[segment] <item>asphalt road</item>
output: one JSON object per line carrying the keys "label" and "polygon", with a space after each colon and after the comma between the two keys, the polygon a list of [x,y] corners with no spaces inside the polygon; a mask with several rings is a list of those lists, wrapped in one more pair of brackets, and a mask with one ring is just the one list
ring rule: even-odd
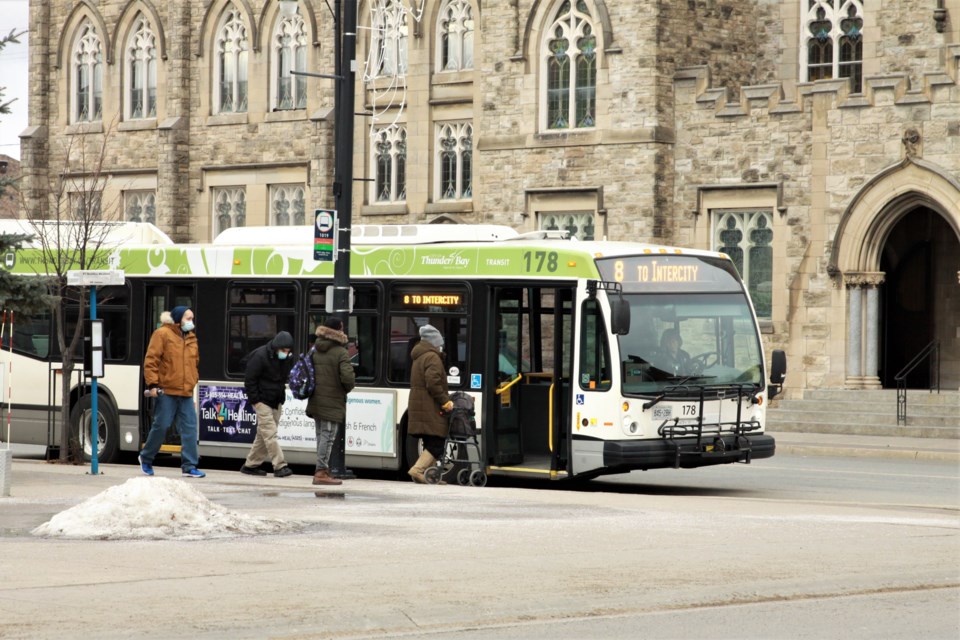
{"label": "asphalt road", "polygon": [[[15,460],[11,498],[0,498],[0,638],[129,637],[184,638],[522,638],[895,638],[956,639],[960,634],[960,471],[953,463],[781,455],[753,464],[684,471],[640,472],[569,486],[498,482],[487,488],[422,486],[364,476],[341,487],[315,491],[305,474],[283,479],[245,477],[235,471],[212,469],[207,479],[193,482],[209,499],[235,511],[302,522],[306,528],[298,534],[198,541],[75,541],[33,538],[28,531],[54,514],[136,474],[131,465],[102,465],[103,476],[90,477],[84,468]],[[159,474],[178,477],[177,467],[159,469]]]}

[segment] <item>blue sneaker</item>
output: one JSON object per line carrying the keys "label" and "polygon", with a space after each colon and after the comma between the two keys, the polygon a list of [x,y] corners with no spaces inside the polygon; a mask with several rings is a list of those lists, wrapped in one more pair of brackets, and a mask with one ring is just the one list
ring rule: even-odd
{"label": "blue sneaker", "polygon": [[182,474],[185,477],[201,478],[205,477],[205,473],[195,468],[183,471]]}
{"label": "blue sneaker", "polygon": [[147,463],[143,460],[141,456],[138,455],[138,459],[142,473],[148,476],[153,476],[154,472],[152,464]]}

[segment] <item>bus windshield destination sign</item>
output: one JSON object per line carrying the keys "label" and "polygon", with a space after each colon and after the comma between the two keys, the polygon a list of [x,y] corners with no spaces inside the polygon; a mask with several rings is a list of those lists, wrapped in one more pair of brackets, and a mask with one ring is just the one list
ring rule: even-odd
{"label": "bus windshield destination sign", "polygon": [[603,259],[596,262],[604,280],[619,282],[625,292],[653,292],[670,290],[674,291],[678,290],[692,292],[733,292],[742,290],[733,265],[730,261],[719,258],[694,256],[666,255],[662,254]]}

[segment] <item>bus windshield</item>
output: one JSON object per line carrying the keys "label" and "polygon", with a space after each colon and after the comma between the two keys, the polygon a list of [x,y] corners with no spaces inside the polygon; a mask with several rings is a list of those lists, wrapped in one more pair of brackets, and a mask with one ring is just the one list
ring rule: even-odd
{"label": "bus windshield", "polygon": [[711,385],[750,384],[760,386],[763,380],[761,349],[759,338],[745,293],[690,293],[624,294],[631,307],[631,328],[629,334],[618,336],[624,393],[652,394],[677,385]]}

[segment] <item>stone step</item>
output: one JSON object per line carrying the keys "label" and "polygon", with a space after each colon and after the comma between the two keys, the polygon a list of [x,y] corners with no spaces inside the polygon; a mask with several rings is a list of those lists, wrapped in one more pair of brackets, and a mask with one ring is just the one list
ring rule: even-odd
{"label": "stone step", "polygon": [[793,421],[788,423],[776,423],[769,420],[766,427],[769,431],[778,432],[845,434],[894,437],[935,438],[946,439],[960,439],[960,429],[947,427],[872,425],[837,425],[833,423],[812,421],[806,422]]}
{"label": "stone step", "polygon": [[[784,424],[794,422],[828,422],[837,426],[844,425],[852,425],[869,424],[896,426],[897,422],[896,410],[879,412],[862,410],[854,412],[843,412],[835,410],[831,407],[825,407],[821,410],[799,409],[782,407],[768,411],[768,423]],[[960,430],[960,416],[954,415],[913,415],[908,412],[906,426],[950,427]]]}
{"label": "stone step", "polygon": [[[897,401],[872,402],[868,403],[863,401],[842,401],[834,400],[821,402],[809,400],[783,399],[777,406],[777,410],[796,411],[828,411],[840,414],[883,414],[890,415],[896,418],[897,410]],[[952,418],[960,425],[960,407],[953,407],[949,405],[916,403],[908,400],[907,407],[908,417],[918,417],[927,416]]]}
{"label": "stone step", "polygon": [[[828,401],[857,401],[863,403],[892,403],[895,407],[897,399],[896,389],[870,390],[824,389],[811,389],[804,392],[803,400]],[[907,393],[907,403],[908,407],[914,404],[954,406],[960,410],[960,392],[953,390],[943,390],[939,393],[910,389]]]}

